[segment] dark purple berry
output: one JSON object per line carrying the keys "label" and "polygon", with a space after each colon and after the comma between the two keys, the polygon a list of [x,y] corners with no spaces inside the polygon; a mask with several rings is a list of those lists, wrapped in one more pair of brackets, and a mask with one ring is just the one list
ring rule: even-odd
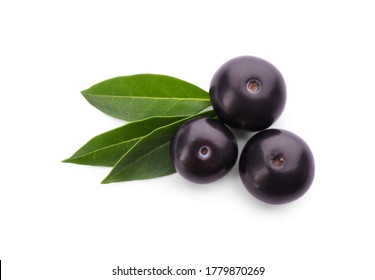
{"label": "dark purple berry", "polygon": [[255,197],[266,203],[275,204],[281,204],[290,202],[299,198],[308,190],[313,181],[315,168],[313,155],[308,145],[298,136],[286,130],[274,129],[269,129],[258,133],[247,142],[242,152],[239,163],[240,176],[243,183],[249,192]]}
{"label": "dark purple berry", "polygon": [[221,66],[213,76],[210,87],[210,96],[212,105],[219,118],[225,123],[231,127],[255,131],[263,130],[271,126],[281,114],[285,106],[286,100],[286,88],[284,80],[281,74],[275,66],[264,60],[256,57],[248,56],[242,56],[230,60]]}
{"label": "dark purple berry", "polygon": [[222,177],[229,172],[234,165],[238,155],[237,143],[232,133],[221,121],[208,118],[199,118],[187,122],[180,127],[171,142],[171,154],[173,163],[176,171],[186,179],[196,183],[210,183]]}

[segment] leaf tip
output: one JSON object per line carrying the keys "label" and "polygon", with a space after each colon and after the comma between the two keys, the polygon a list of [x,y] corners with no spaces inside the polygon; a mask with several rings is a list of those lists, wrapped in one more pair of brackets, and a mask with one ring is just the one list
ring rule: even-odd
{"label": "leaf tip", "polygon": [[87,95],[87,91],[89,90],[86,89],[84,91],[83,89],[80,93],[84,96]]}
{"label": "leaf tip", "polygon": [[71,163],[71,159],[70,158],[68,158],[60,161],[63,163]]}
{"label": "leaf tip", "polygon": [[108,184],[112,182],[107,176],[106,178],[101,181],[101,184]]}

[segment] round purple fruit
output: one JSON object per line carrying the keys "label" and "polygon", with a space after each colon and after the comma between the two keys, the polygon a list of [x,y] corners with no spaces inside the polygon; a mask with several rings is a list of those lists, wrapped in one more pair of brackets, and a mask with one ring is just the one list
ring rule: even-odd
{"label": "round purple fruit", "polygon": [[177,172],[188,180],[197,183],[209,183],[219,179],[229,172],[236,162],[238,154],[238,150],[237,143],[234,136],[228,128],[219,120],[207,118],[197,118],[189,121],[182,125],[173,138],[171,142],[171,153],[172,161]]}
{"label": "round purple fruit", "polygon": [[274,129],[269,129],[258,133],[251,138],[246,144],[242,152],[239,163],[239,170],[241,179],[244,185],[253,196],[264,202],[272,204],[284,204],[295,200],[301,197],[309,188],[312,183],[314,176],[315,168],[313,155],[308,145],[298,136],[286,130]]}
{"label": "round purple fruit", "polygon": [[277,68],[270,63],[262,59],[251,56],[242,56],[230,60],[221,66],[214,75],[209,88],[211,103],[217,115],[223,122],[232,127],[253,131],[257,131],[265,129],[272,125],[281,114],[284,109],[286,101],[286,86],[282,75]]}

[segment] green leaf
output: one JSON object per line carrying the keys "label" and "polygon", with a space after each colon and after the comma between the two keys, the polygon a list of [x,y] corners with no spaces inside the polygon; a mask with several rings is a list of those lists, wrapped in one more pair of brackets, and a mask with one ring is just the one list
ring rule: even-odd
{"label": "green leaf", "polygon": [[99,83],[82,92],[83,96],[88,100],[88,102],[98,109],[111,116],[129,121],[139,120],[154,116],[185,116],[195,114],[210,106],[209,94],[197,86],[173,77],[163,75],[149,74],[137,74],[139,75],[126,76],[113,78]]}
{"label": "green leaf", "polygon": [[94,137],[78,150],[69,158],[63,161],[64,162],[100,166],[114,166],[117,161],[131,148],[143,137],[147,135],[157,128],[164,126],[182,119],[182,115],[177,117],[154,117],[139,121],[133,122]]}
{"label": "green leaf", "polygon": [[181,125],[192,118],[203,117],[214,117],[215,114],[213,110],[187,117],[165,126],[157,128],[151,133],[141,139],[118,161],[109,174],[101,183],[107,183],[154,178],[174,173],[175,171],[171,160],[169,148],[170,142],[175,133]]}

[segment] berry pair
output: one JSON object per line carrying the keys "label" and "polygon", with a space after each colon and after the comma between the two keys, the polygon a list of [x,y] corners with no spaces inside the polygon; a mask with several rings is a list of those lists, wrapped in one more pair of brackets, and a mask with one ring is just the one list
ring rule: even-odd
{"label": "berry pair", "polygon": [[222,65],[214,75],[211,82],[210,91],[211,104],[220,120],[204,118],[192,120],[181,126],[171,142],[171,155],[176,171],[188,180],[197,183],[207,183],[212,182],[222,177],[229,172],[236,162],[238,155],[238,151],[236,139],[226,125],[236,128],[254,131],[260,131],[247,142],[241,154],[239,165],[240,176],[243,183],[250,193],[262,201],[273,204],[280,204],[292,201],[303,195],[311,185],[314,175],[314,158],[308,146],[300,137],[286,130],[274,129],[268,129],[281,114],[285,106],[286,100],[286,88],[284,80],[280,72],[270,63],[262,59],[249,56],[242,56],[231,60]]}

